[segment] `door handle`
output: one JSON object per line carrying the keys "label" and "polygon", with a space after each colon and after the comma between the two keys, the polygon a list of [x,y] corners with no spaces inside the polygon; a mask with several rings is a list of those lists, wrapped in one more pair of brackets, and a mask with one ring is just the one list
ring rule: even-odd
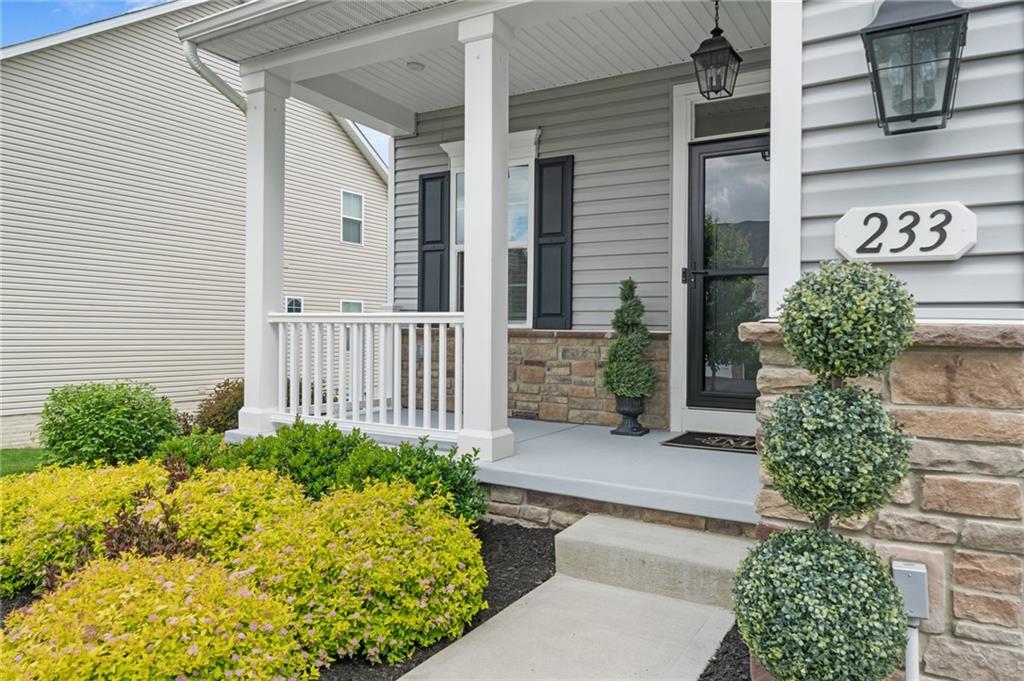
{"label": "door handle", "polygon": [[685,267],[682,270],[682,285],[692,286],[696,284],[696,279],[697,275],[702,275],[707,274],[707,270],[698,270]]}

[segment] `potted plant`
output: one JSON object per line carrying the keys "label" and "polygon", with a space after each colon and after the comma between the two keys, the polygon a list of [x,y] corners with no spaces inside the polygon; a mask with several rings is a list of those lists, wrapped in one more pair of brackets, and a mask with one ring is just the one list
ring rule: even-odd
{"label": "potted plant", "polygon": [[909,442],[876,394],[847,383],[847,379],[883,371],[909,343],[914,323],[913,300],[904,285],[883,271],[864,263],[825,263],[820,272],[804,274],[785,296],[780,322],[784,345],[798,363],[815,373],[819,382],[797,395],[779,397],[763,424],[762,459],[777,491],[812,522],[813,527],[776,532],[752,550],[739,566],[733,589],[737,625],[751,652],[752,675],[758,662],[776,681],[879,681],[899,667],[907,623],[901,595],[886,567],[868,547],[831,529],[835,522],[864,516],[886,503],[909,469]]}
{"label": "potted plant", "polygon": [[612,326],[617,335],[609,348],[607,360],[603,369],[603,381],[605,389],[616,396],[616,410],[623,417],[620,425],[610,432],[617,435],[641,436],[650,431],[639,423],[638,418],[644,411],[644,402],[652,393],[657,379],[653,364],[642,356],[650,344],[650,334],[643,320],[645,308],[636,294],[636,284],[630,277],[620,282],[620,305],[613,315]]}

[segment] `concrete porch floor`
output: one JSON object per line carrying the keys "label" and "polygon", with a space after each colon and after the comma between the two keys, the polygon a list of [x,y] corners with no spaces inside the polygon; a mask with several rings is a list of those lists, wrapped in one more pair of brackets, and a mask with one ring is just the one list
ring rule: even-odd
{"label": "concrete porch floor", "polygon": [[663,431],[654,431],[642,437],[612,436],[608,427],[515,419],[510,419],[509,424],[515,435],[514,456],[494,462],[479,462],[478,478],[483,482],[641,507],[756,524],[758,516],[754,511],[754,499],[760,487],[757,456],[748,454],[664,446],[658,444],[675,434]]}

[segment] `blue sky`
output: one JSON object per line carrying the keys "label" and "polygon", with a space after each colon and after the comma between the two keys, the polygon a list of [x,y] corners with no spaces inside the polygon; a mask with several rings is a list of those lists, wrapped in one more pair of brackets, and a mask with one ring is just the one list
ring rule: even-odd
{"label": "blue sky", "polygon": [[[131,11],[162,3],[167,0],[0,0],[0,45],[6,46],[59,32],[82,25],[116,16]],[[360,126],[383,159],[388,159],[388,136],[374,130]]]}

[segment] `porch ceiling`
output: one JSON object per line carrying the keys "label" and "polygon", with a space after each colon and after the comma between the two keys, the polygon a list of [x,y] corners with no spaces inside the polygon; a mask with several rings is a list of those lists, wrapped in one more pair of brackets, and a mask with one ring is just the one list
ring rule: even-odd
{"label": "porch ceiling", "polygon": [[[498,13],[515,31],[515,42],[511,48],[509,74],[510,94],[519,94],[687,62],[713,25],[713,2],[700,0],[618,0],[569,2],[544,0],[354,0],[347,2],[276,2],[257,0],[182,28],[181,37],[194,40],[202,49],[239,63],[243,72],[266,68],[296,83],[332,75],[356,90],[366,90],[408,112],[423,112],[460,105],[463,100],[463,48],[457,43],[455,27],[459,19],[488,12]],[[725,0],[721,6],[721,24],[731,43],[741,52],[769,45],[771,3],[767,0]],[[424,64],[423,71],[409,70],[408,62]]]}

